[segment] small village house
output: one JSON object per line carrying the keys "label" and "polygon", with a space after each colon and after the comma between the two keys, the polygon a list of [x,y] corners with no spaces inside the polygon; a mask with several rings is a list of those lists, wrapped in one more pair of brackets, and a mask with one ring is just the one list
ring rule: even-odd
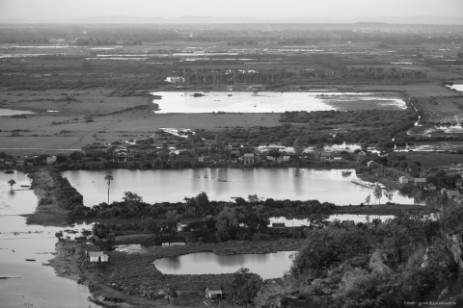
{"label": "small village house", "polygon": [[85,247],[85,253],[87,257],[89,257],[89,253],[92,252],[97,252],[102,250],[97,246],[89,242],[88,241]]}
{"label": "small village house", "polygon": [[109,256],[107,255],[102,251],[90,251],[89,253],[88,251],[89,262],[93,263],[97,263],[108,262],[109,260]]}
{"label": "small village house", "polygon": [[405,176],[400,176],[399,179],[399,183],[402,184],[407,184],[409,182],[409,178]]}
{"label": "small village house", "polygon": [[255,156],[254,153],[245,153],[240,159],[241,164],[244,166],[250,166],[254,165],[255,160]]}
{"label": "small village house", "polygon": [[185,78],[183,77],[166,77],[165,82],[173,84],[184,83],[185,83]]}
{"label": "small village house", "polygon": [[223,299],[224,297],[224,293],[221,288],[222,287],[216,286],[208,286],[205,291],[205,297],[209,299]]}

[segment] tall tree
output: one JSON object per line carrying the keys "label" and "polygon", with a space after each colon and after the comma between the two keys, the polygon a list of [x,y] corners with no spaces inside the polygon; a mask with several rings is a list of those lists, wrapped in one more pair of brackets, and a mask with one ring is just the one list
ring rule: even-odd
{"label": "tall tree", "polygon": [[226,241],[230,239],[234,239],[239,226],[239,222],[237,213],[235,208],[230,208],[225,206],[221,212],[217,215],[217,219],[216,226],[217,230],[216,235],[219,241]]}
{"label": "tall tree", "polygon": [[371,200],[371,195],[369,195],[365,198],[365,202],[368,206],[370,204]]}
{"label": "tall tree", "polygon": [[143,201],[143,198],[139,195],[136,193],[130,191],[126,191],[125,193],[124,191],[124,195],[122,199],[125,201],[123,202],[134,202],[138,203]]}
{"label": "tall tree", "polygon": [[12,179],[11,178],[8,182],[10,186],[10,190],[12,191],[13,189],[13,185],[16,184],[16,181]]}
{"label": "tall tree", "polygon": [[294,151],[297,157],[300,157],[302,154],[304,150],[304,143],[303,139],[299,136],[295,139],[294,144]]}
{"label": "tall tree", "polygon": [[380,203],[380,202],[382,195],[382,189],[380,185],[376,185],[374,188],[374,189],[373,193],[376,200],[379,200],[379,205]]}
{"label": "tall tree", "polygon": [[263,283],[262,278],[255,274],[250,272],[248,268],[241,268],[240,270],[234,273],[232,278],[229,284],[229,291],[231,300],[240,307],[253,307],[253,300],[257,293],[260,289]]}
{"label": "tall tree", "polygon": [[106,180],[108,187],[107,202],[109,205],[109,199],[110,187],[111,181],[115,180],[114,179],[112,175],[109,174],[105,176],[105,182]]}

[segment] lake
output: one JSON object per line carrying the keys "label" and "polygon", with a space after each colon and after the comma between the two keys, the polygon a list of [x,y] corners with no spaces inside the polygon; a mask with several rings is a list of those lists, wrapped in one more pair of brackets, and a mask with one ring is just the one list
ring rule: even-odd
{"label": "lake", "polygon": [[264,279],[268,279],[281,277],[290,269],[292,262],[291,256],[296,252],[288,251],[281,251],[275,253],[230,255],[223,256],[208,252],[198,253],[194,253],[173,257],[169,257],[156,260],[153,263],[156,268],[164,274],[179,275],[219,274],[226,273],[233,273],[237,271],[241,268],[249,268],[250,271],[259,275]]}
{"label": "lake", "polygon": [[[365,198],[374,191],[370,188],[364,187],[350,182],[358,179],[353,169],[345,170],[336,169],[328,170],[285,168],[276,169],[256,168],[250,169],[228,168],[199,168],[201,169],[157,170],[131,170],[119,169],[103,171],[66,171],[61,174],[84,196],[84,205],[91,206],[107,201],[107,184],[104,179],[106,174],[112,174],[114,178],[110,187],[110,202],[121,201],[125,191],[132,191],[142,196],[144,201],[149,203],[162,202],[176,202],[183,201],[184,197],[192,197],[201,192],[206,192],[210,200],[229,200],[233,197],[246,197],[251,194],[256,194],[262,198],[302,200],[318,200],[322,202],[330,202],[340,205],[359,204],[365,201]],[[403,204],[414,204],[413,199],[395,193],[391,202]],[[346,177],[343,171],[351,172]],[[374,196],[370,198],[374,203]],[[387,199],[382,198],[382,203]]]}
{"label": "lake", "polygon": [[160,109],[154,113],[158,114],[179,113],[210,113],[215,112],[238,113],[283,113],[287,111],[305,111],[309,112],[316,111],[338,110],[379,109],[388,109],[397,110],[406,108],[406,103],[396,95],[389,93],[377,93],[311,92],[274,92],[264,91],[259,93],[247,92],[198,92],[205,96],[195,97],[193,92],[154,92],[150,94],[154,95],[161,96],[161,99],[154,99],[153,103],[158,104]]}
{"label": "lake", "polygon": [[[72,280],[56,276],[53,267],[41,265],[54,257],[56,240],[55,233],[65,229],[71,229],[79,231],[90,226],[82,225],[67,228],[47,227],[26,224],[26,218],[19,215],[31,213],[36,209],[37,199],[31,189],[19,187],[22,185],[30,185],[29,180],[25,174],[19,171],[12,174],[0,173],[0,276],[13,276],[19,278],[0,279],[0,307],[26,307],[27,302],[35,307],[100,307],[88,301],[90,293],[87,287],[78,284]],[[16,183],[12,192],[7,182],[11,179],[15,179]],[[26,258],[36,259],[36,262],[27,262]],[[73,236],[72,234],[64,232],[64,236]]]}

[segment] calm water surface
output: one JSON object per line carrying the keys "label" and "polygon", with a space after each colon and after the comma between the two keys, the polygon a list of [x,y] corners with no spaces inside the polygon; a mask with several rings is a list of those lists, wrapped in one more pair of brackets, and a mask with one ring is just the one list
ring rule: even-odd
{"label": "calm water surface", "polygon": [[202,113],[221,112],[244,113],[282,113],[286,111],[305,111],[310,112],[314,111],[364,109],[406,109],[406,104],[402,99],[388,94],[362,93],[324,92],[269,92],[265,91],[257,93],[247,92],[209,92],[205,93],[201,92],[205,96],[197,97],[193,96],[194,92],[155,92],[151,94],[163,97],[152,101],[159,105],[160,110],[155,112],[158,114],[171,113]]}
{"label": "calm water surface", "polygon": [[[25,174],[18,172],[12,174],[0,173],[0,276],[14,276],[20,278],[0,279],[0,307],[29,307],[24,304],[32,304],[36,307],[98,307],[88,301],[89,291],[87,287],[78,284],[74,281],[56,276],[53,268],[42,264],[53,258],[57,239],[54,234],[64,228],[52,227],[45,227],[36,225],[28,226],[25,218],[19,215],[33,212],[37,204],[37,200],[32,190],[20,187],[20,185],[30,185],[29,180]],[[90,226],[81,225],[63,229],[71,229],[79,231]],[[11,191],[8,182],[11,178],[17,182]],[[27,262],[26,258],[36,259],[36,262]],[[64,233],[65,237],[73,234]]]}
{"label": "calm water surface", "polygon": [[[368,195],[372,194],[373,190],[352,183],[357,177],[354,170],[323,170],[290,168],[280,169],[269,169],[261,168],[249,169],[227,168],[204,168],[200,169],[166,170],[126,170],[120,169],[104,171],[67,171],[62,174],[84,197],[84,205],[91,206],[107,201],[107,184],[104,179],[106,174],[112,174],[114,178],[110,187],[110,201],[121,201],[125,191],[132,191],[142,196],[145,202],[180,202],[186,197],[192,197],[203,191],[207,193],[210,200],[229,200],[233,197],[246,197],[251,194],[256,194],[260,197],[265,198],[303,200],[311,200],[315,199],[321,202],[330,202],[340,205],[359,204],[363,202]],[[403,204],[414,204],[413,200],[395,193],[392,202]],[[349,176],[343,176],[342,171],[351,171]],[[385,197],[381,200],[385,202]]]}
{"label": "calm water surface", "polygon": [[292,263],[291,256],[295,253],[287,250],[275,253],[259,254],[250,254],[223,256],[208,252],[204,253],[193,253],[185,255],[159,259],[153,262],[155,267],[164,274],[182,275],[193,274],[211,274],[232,273],[244,267],[249,268],[250,271],[259,275],[264,279],[268,279],[281,277],[289,270]]}

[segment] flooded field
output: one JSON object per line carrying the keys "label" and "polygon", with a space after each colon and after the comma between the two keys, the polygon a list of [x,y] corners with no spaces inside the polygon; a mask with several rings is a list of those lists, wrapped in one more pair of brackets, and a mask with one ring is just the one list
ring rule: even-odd
{"label": "flooded field", "polygon": [[210,113],[214,112],[237,113],[282,113],[288,111],[305,111],[309,112],[316,111],[339,110],[376,109],[390,109],[394,110],[405,109],[406,105],[404,101],[398,97],[373,93],[354,93],[332,92],[264,92],[200,92],[196,93],[192,92],[156,92],[151,94],[161,98],[152,101],[159,106],[159,110],[154,113],[159,114],[182,113]]}
{"label": "flooded field", "polygon": [[164,274],[179,275],[219,274],[226,273],[231,273],[235,272],[241,268],[249,268],[250,271],[259,275],[264,279],[268,279],[281,277],[289,270],[292,263],[291,256],[295,253],[290,251],[282,251],[276,253],[232,255],[223,256],[208,252],[204,253],[193,253],[180,256],[164,258],[156,260],[153,263],[156,268]]}
{"label": "flooded field", "polygon": [[8,116],[21,115],[34,114],[34,113],[30,111],[26,111],[16,110],[0,108],[0,116]]}
{"label": "flooded field", "polygon": [[[104,171],[67,171],[62,174],[84,197],[84,205],[91,206],[107,201],[107,184],[104,179],[106,174],[111,173],[115,179],[111,182],[110,193],[110,202],[121,200],[125,191],[132,191],[142,196],[145,202],[176,202],[183,201],[184,197],[192,197],[203,191],[207,193],[211,200],[229,200],[234,197],[246,197],[251,194],[256,194],[262,198],[302,200],[318,200],[322,202],[331,202],[339,205],[360,204],[373,192],[371,188],[364,187],[351,181],[359,181],[354,170],[320,170],[300,168],[272,169],[257,168],[253,169],[217,168],[202,168],[200,169],[166,170],[124,170],[120,169]],[[414,204],[412,199],[395,193],[391,201],[402,204]],[[344,192],[342,194],[334,193],[340,191]]]}
{"label": "flooded field", "polygon": [[[49,260],[54,257],[56,240],[55,233],[62,230],[65,237],[74,237],[73,233],[64,231],[64,229],[81,231],[83,227],[87,229],[91,226],[81,225],[67,228],[47,227],[26,224],[26,218],[20,215],[33,212],[37,204],[37,200],[32,190],[20,186],[30,185],[29,180],[25,174],[20,172],[12,174],[0,173],[0,277],[12,277],[5,279],[0,279],[0,306],[5,308],[18,307],[99,307],[87,301],[90,294],[88,288],[66,278],[57,277],[53,268],[47,265]],[[7,182],[12,178],[17,183],[11,188]],[[35,261],[26,261],[28,259]]]}
{"label": "flooded field", "polygon": [[450,88],[460,92],[463,92],[463,84],[455,84],[448,86]]}

